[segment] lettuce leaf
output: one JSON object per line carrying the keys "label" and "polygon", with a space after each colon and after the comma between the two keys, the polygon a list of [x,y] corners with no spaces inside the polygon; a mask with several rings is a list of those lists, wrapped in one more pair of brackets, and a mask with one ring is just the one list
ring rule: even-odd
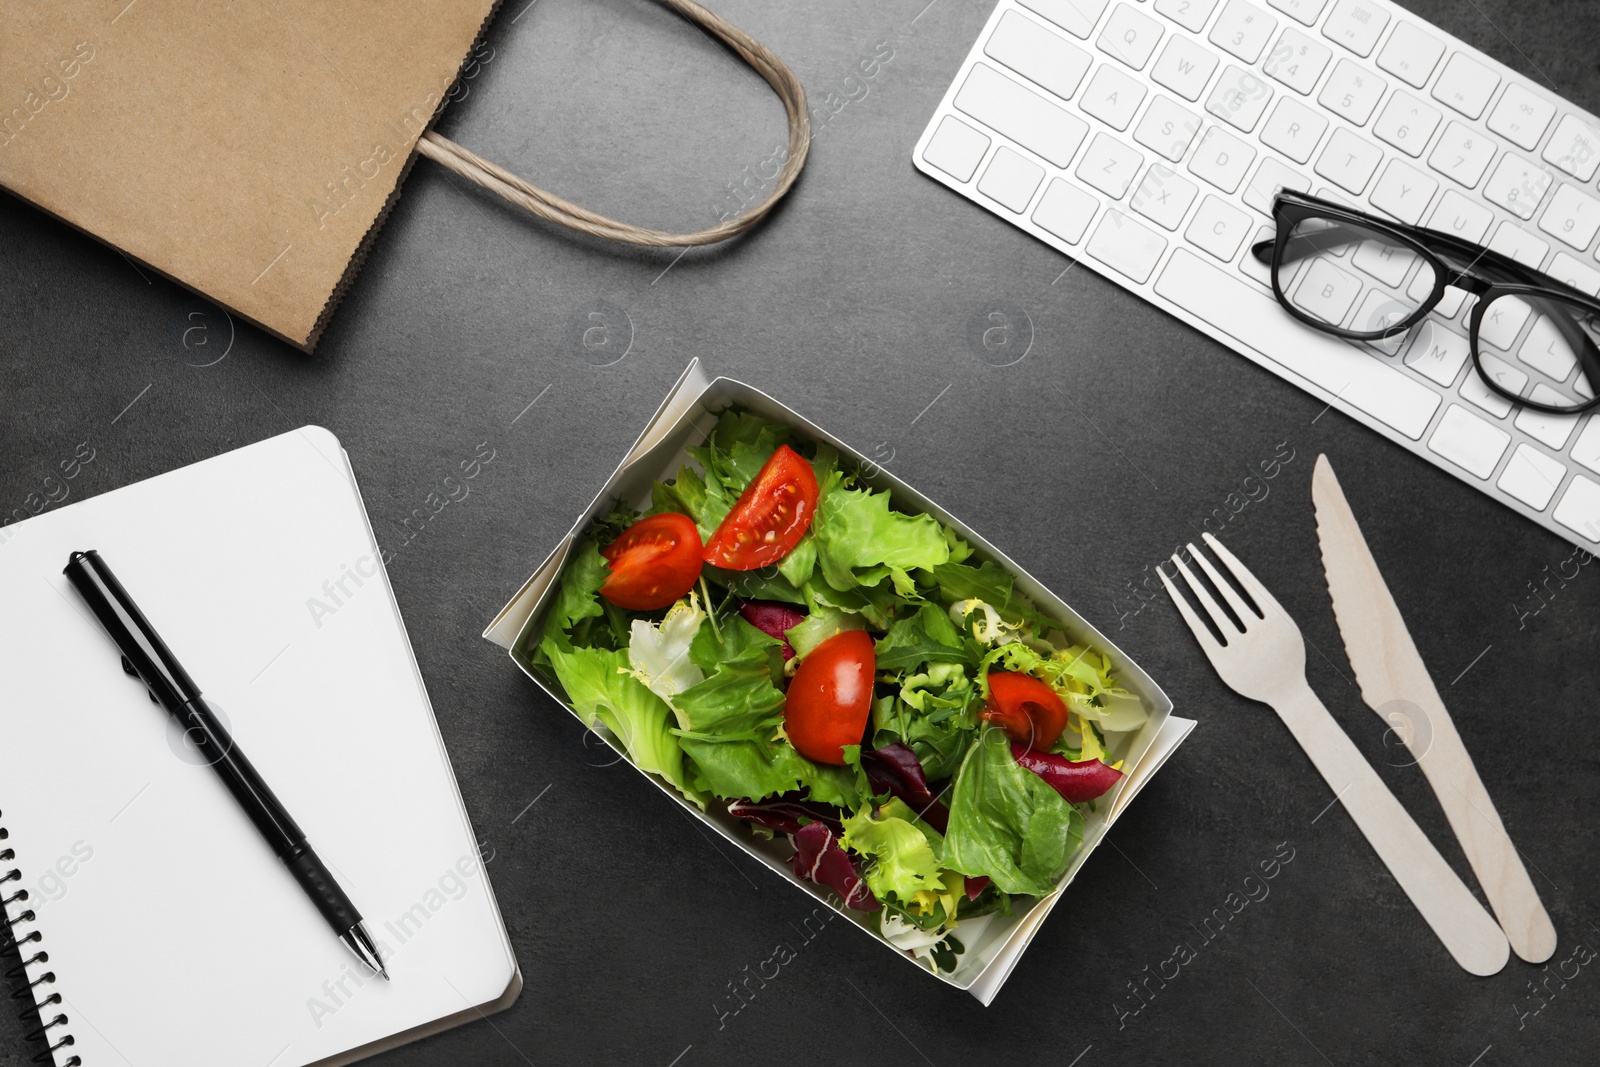
{"label": "lettuce leaf", "polygon": [[548,635],[541,646],[574,709],[586,723],[600,722],[622,742],[631,760],[641,769],[659,774],[703,809],[706,802],[703,793],[691,785],[685,772],[683,751],[671,728],[672,712],[669,705],[629,672],[628,651],[562,647]]}
{"label": "lettuce leaf", "polygon": [[765,744],[752,740],[710,741],[685,735],[679,740],[690,761],[696,786],[720,798],[759,800],[769,796],[804,790],[809,799],[851,810],[862,804],[866,791],[857,784],[857,772],[854,768],[820,765],[806,759],[788,744]]}
{"label": "lettuce leaf", "polygon": [[[871,859],[862,875],[880,901],[892,896],[903,903],[911,903],[922,891],[940,892],[944,887],[939,875],[939,860],[924,831],[908,819],[889,813],[890,805],[876,813],[868,806],[844,821],[841,842],[846,848]],[[909,815],[910,809],[901,803],[900,807]]]}
{"label": "lettuce leaf", "polygon": [[922,604],[915,614],[891,623],[887,634],[876,643],[876,666],[879,671],[911,670],[925,663],[961,663],[967,659],[954,625],[946,612],[933,604]]}
{"label": "lettuce leaf", "polygon": [[823,488],[812,530],[816,540],[818,568],[828,585],[838,590],[848,590],[860,585],[876,585],[897,569],[896,590],[904,590],[910,582],[907,572],[913,569],[930,570],[949,561],[951,548],[941,524],[930,515],[909,515],[891,510],[888,492],[844,487],[842,474],[834,471]]}
{"label": "lettuce leaf", "polygon": [[991,728],[982,731],[964,759],[955,781],[945,842],[944,863],[949,868],[969,876],[988,876],[1002,892],[1038,896],[1047,893],[1063,873],[1082,842],[1083,816],[1042,779],[1015,763],[1007,737],[999,730]]}

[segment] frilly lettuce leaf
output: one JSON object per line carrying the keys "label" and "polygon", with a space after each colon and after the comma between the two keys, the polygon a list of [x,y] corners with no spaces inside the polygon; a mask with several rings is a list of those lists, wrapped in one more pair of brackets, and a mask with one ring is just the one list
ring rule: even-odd
{"label": "frilly lettuce leaf", "polygon": [[823,489],[812,531],[817,545],[817,561],[824,580],[836,590],[848,590],[860,585],[875,585],[891,575],[901,596],[914,592],[908,573],[912,569],[930,570],[949,561],[951,547],[938,520],[928,515],[908,515],[891,510],[888,492],[844,487],[842,473],[834,472]]}
{"label": "frilly lettuce leaf", "polygon": [[701,628],[706,615],[699,606],[697,597],[692,593],[673,605],[659,624],[653,624],[646,619],[634,619],[631,624],[628,656],[633,675],[659,696],[670,702],[677,694],[704,681],[706,673],[690,656],[691,643]]}
{"label": "frilly lettuce leaf", "polygon": [[[841,843],[848,849],[871,859],[862,875],[879,900],[892,896],[903,903],[911,903],[919,893],[926,891],[937,893],[944,888],[939,875],[939,859],[923,830],[910,820],[891,813],[889,804],[875,814],[869,805],[845,820]],[[901,802],[899,807],[909,816],[911,810]]]}

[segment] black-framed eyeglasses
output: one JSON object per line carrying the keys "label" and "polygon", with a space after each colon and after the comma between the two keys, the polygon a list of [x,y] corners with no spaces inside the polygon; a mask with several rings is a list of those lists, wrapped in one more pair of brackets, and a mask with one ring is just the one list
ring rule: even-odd
{"label": "black-framed eyeglasses", "polygon": [[[1436,310],[1450,319],[1460,313],[1461,295],[1447,295],[1447,287],[1464,291],[1474,301],[1465,318],[1471,360],[1485,385],[1504,399],[1546,413],[1572,415],[1600,405],[1600,300],[1496,251],[1440,231],[1393,222],[1304,193],[1282,189],[1272,205],[1277,236],[1254,244],[1250,253],[1270,267],[1273,291],[1284,310],[1306,325],[1343,338],[1367,342],[1392,355],[1400,353],[1406,334]],[[1406,358],[1423,373],[1447,386],[1459,371],[1459,342],[1436,336],[1422,352],[1416,343]]]}

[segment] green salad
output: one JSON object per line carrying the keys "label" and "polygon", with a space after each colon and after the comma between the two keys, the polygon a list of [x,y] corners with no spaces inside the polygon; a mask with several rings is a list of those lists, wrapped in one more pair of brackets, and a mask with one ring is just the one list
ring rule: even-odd
{"label": "green salad", "polygon": [[730,408],[672,481],[655,483],[648,512],[621,509],[593,523],[571,550],[530,657],[532,666],[557,680],[577,714],[614,734],[637,766],[658,775],[702,809],[721,808],[767,837],[788,836],[796,875],[834,890],[847,908],[873,914],[884,937],[938,971],[959,964],[962,922],[1011,910],[1013,897],[1047,894],[1082,844],[1085,810],[1123,776],[1106,737],[1141,727],[1147,714],[1139,698],[1119,686],[1104,655],[1080,643],[1015,588],[1012,577],[932,516],[902,512],[860,472],[843,469],[837,451],[743,410]]}

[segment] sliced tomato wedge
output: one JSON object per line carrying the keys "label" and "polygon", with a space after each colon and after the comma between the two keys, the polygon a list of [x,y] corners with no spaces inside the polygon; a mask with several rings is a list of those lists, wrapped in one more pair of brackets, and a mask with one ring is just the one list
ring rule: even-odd
{"label": "sliced tomato wedge", "polygon": [[875,644],[865,630],[847,630],[825,640],[803,659],[785,694],[784,727],[788,739],[803,756],[820,763],[844,765],[843,745],[861,744],[872,702],[875,665]]}
{"label": "sliced tomato wedge", "polygon": [[818,501],[818,485],[812,466],[788,445],[780,445],[744,492],[705,545],[704,561],[731,570],[752,570],[779,561],[795,547],[812,522]]}
{"label": "sliced tomato wedge", "polygon": [[991,697],[979,717],[998,727],[1012,740],[1032,749],[1045,751],[1058,740],[1066,726],[1068,711],[1062,699],[1045,682],[1026,674],[1011,672],[990,672],[987,677]]}
{"label": "sliced tomato wedge", "polygon": [[687,593],[698,579],[702,569],[702,542],[694,521],[683,514],[668,512],[643,518],[628,527],[613,541],[599,550],[610,565],[610,574],[598,592],[613,604],[628,610],[649,611],[668,607]]}

